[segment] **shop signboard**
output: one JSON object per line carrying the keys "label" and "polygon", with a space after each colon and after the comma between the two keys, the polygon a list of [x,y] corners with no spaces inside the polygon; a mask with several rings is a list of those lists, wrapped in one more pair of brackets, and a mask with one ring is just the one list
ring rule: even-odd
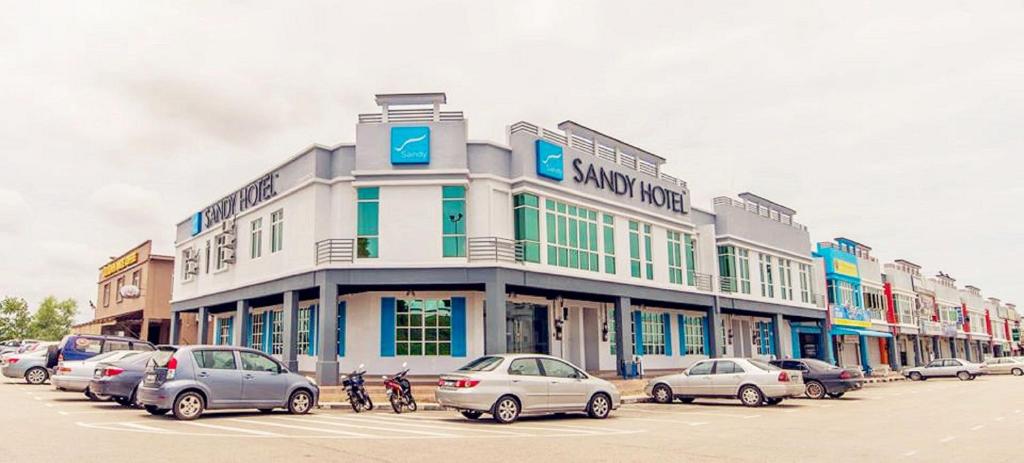
{"label": "shop signboard", "polygon": [[834,304],[830,306],[832,319],[832,324],[838,325],[865,328],[869,328],[872,323],[869,311],[861,307],[842,305],[836,305]]}
{"label": "shop signboard", "polygon": [[390,144],[391,142],[390,160],[393,165],[404,164],[430,164],[430,128],[425,126],[400,126],[391,128],[391,133]]}
{"label": "shop signboard", "polygon": [[101,277],[105,278],[124,269],[138,261],[139,253],[136,251],[122,257],[103,266],[101,270]]}
{"label": "shop signboard", "polygon": [[859,276],[858,269],[856,263],[849,262],[838,258],[834,258],[832,262],[833,262],[833,271],[834,273],[851,277],[856,278]]}

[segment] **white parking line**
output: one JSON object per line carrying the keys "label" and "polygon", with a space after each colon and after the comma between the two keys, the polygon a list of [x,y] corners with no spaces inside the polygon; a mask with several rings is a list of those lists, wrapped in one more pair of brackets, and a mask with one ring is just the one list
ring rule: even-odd
{"label": "white parking line", "polygon": [[[353,424],[346,422],[339,422],[319,420],[310,420],[294,418],[279,418],[287,420],[310,422],[345,427],[383,431],[409,433],[421,435],[441,437],[456,437],[455,434],[448,433],[396,428],[394,427],[370,426],[362,424]],[[342,417],[327,416],[326,418],[333,420],[358,421],[367,421],[364,419],[357,419]]]}
{"label": "white parking line", "polygon": [[231,419],[231,421],[257,425],[260,426],[272,426],[284,428],[311,431],[322,433],[333,434],[355,437],[374,437],[372,435],[361,433],[336,430],[332,429],[316,428],[312,427],[291,425],[266,421],[260,421],[240,419]]}
{"label": "white parking line", "polygon": [[274,437],[280,437],[281,434],[265,431],[227,426],[217,425],[192,421],[180,421],[181,424],[188,425],[233,432],[246,433],[263,436]]}
{"label": "white parking line", "polygon": [[957,438],[955,437],[957,436],[948,436],[938,441],[941,443],[947,443]]}
{"label": "white parking line", "polygon": [[145,431],[160,432],[164,433],[169,432],[168,430],[147,425],[139,423],[130,422],[126,422],[121,424],[121,426],[129,427]]}
{"label": "white parking line", "polygon": [[708,422],[677,420],[665,419],[649,418],[627,417],[621,417],[616,419],[636,421],[650,422],[663,423],[682,424],[686,424],[690,426],[699,426],[709,424]]}
{"label": "white parking line", "polygon": [[480,424],[471,424],[468,422],[463,423],[453,422],[443,422],[439,421],[429,424],[421,420],[417,423],[416,420],[406,418],[386,417],[377,416],[370,418],[366,418],[387,424],[392,424],[404,426],[418,427],[425,428],[459,430],[471,430],[475,432],[492,433],[513,436],[527,436],[530,435],[511,431],[492,429],[483,429],[488,425]]}
{"label": "white parking line", "polygon": [[681,415],[712,416],[719,416],[735,418],[745,418],[752,415],[742,415],[727,413],[706,412],[698,411],[689,411],[685,410],[673,411],[651,410],[635,408],[626,409],[620,408],[616,413],[625,413],[636,412],[660,414]]}
{"label": "white parking line", "polygon": [[984,425],[976,425],[969,429],[972,431],[976,431],[981,429],[985,427]]}

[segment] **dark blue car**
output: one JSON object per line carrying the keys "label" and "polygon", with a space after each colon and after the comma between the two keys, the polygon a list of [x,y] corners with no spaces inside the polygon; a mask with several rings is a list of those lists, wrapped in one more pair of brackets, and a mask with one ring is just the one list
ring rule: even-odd
{"label": "dark blue car", "polygon": [[48,352],[47,368],[54,368],[62,361],[74,361],[85,360],[101,353],[123,350],[154,351],[156,346],[148,342],[132,338],[117,336],[95,335],[67,335],[55,346],[51,346]]}

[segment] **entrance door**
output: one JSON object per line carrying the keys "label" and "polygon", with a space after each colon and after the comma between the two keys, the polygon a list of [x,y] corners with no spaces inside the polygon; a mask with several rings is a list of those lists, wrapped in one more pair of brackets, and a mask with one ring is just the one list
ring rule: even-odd
{"label": "entrance door", "polygon": [[600,310],[593,308],[582,308],[583,318],[585,365],[581,365],[588,371],[595,372],[600,370],[600,349],[601,337]]}
{"label": "entrance door", "polygon": [[550,354],[548,319],[548,306],[539,304],[507,302],[506,311],[507,353],[531,353]]}
{"label": "entrance door", "polygon": [[812,333],[800,333],[799,337],[801,349],[801,358],[819,358],[818,349],[819,339],[819,335]]}
{"label": "entrance door", "polygon": [[566,317],[563,328],[563,358],[575,365],[582,365],[583,361],[581,328],[582,328],[582,309],[578,307],[568,307],[566,311]]}
{"label": "entrance door", "polygon": [[734,319],[732,324],[733,326],[733,352],[735,357],[748,358],[752,357],[752,335],[749,320],[744,320]]}

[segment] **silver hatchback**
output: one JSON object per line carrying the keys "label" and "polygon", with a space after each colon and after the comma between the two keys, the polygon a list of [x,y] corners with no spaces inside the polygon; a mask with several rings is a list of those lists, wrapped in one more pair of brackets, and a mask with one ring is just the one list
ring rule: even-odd
{"label": "silver hatchback", "polygon": [[559,358],[537,354],[504,354],[480,357],[454,372],[442,375],[435,393],[437,401],[441,406],[459,411],[465,418],[476,419],[486,413],[491,414],[497,423],[510,423],[516,420],[520,414],[535,414],[569,412],[584,412],[594,418],[606,418],[612,410],[619,407],[621,400],[620,393],[612,383],[589,375],[577,367]]}
{"label": "silver hatchback", "polygon": [[170,411],[179,419],[188,420],[198,418],[206,409],[235,409],[254,408],[267,413],[276,408],[284,408],[294,414],[305,414],[316,406],[320,390],[312,381],[301,375],[289,371],[276,360],[257,350],[239,347],[221,346],[187,346],[168,350],[162,349],[154,354],[147,367],[137,394],[138,401],[152,415],[163,415]]}

